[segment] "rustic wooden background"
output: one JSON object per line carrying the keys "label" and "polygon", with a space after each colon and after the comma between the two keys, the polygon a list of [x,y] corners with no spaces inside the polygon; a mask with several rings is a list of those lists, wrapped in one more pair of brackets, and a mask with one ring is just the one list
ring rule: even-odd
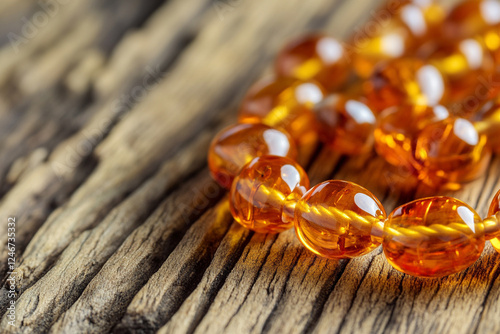
{"label": "rustic wooden background", "polygon": [[[54,0],[42,2],[21,0],[0,2],[0,222],[0,272],[2,287],[0,307],[3,316],[9,301],[4,284],[7,270],[6,229],[8,217],[16,217],[17,288],[16,327],[8,326],[6,316],[1,319],[0,331],[8,333],[103,333],[107,332],[214,333],[500,333],[500,299],[499,257],[489,244],[480,260],[465,272],[440,279],[420,279],[400,274],[387,263],[380,248],[360,259],[335,261],[319,258],[304,250],[291,231],[277,235],[255,235],[232,222],[225,193],[209,177],[205,161],[208,142],[220,128],[235,121],[238,102],[251,84],[271,69],[273,57],[285,41],[306,31],[323,30],[345,40],[372,18],[372,10],[385,6],[383,1],[363,0],[167,0],[108,0]],[[351,180],[365,186],[382,199],[387,211],[408,200],[426,195],[426,190],[402,178],[395,177],[374,153],[349,159],[319,148],[307,166],[312,184],[331,178]],[[500,158],[496,156],[484,177],[451,194],[473,205],[483,217],[494,191],[500,188]]]}

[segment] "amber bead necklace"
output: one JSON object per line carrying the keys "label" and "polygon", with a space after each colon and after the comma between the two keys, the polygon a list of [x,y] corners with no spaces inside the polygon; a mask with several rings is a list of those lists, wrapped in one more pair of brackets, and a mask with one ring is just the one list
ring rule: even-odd
{"label": "amber bead necklace", "polygon": [[[220,185],[228,189],[231,213],[238,223],[258,233],[278,233],[294,227],[298,238],[305,247],[316,254],[330,259],[353,258],[367,254],[381,244],[390,265],[406,274],[423,277],[440,277],[461,271],[472,265],[480,256],[488,239],[500,253],[500,191],[495,195],[486,218],[482,219],[473,208],[456,198],[441,196],[418,199],[394,209],[388,216],[381,203],[370,191],[352,182],[336,180],[325,181],[310,188],[308,176],[296,160],[300,149],[318,137],[335,151],[344,154],[359,154],[365,152],[374,144],[375,150],[390,164],[405,168],[431,187],[456,187],[481,175],[489,163],[492,151],[500,151],[500,82],[500,2],[493,0],[470,0],[460,3],[447,14],[439,5],[429,0],[406,0],[390,5],[391,17],[374,33],[346,47],[333,38],[322,35],[310,35],[288,44],[278,55],[275,68],[276,77],[259,82],[251,88],[241,104],[239,123],[222,130],[212,141],[208,156],[210,172]],[[481,76],[499,78],[498,85],[487,86],[486,93],[477,94]],[[351,66],[359,79],[342,91],[338,89],[348,81]],[[350,46],[354,51],[349,57],[345,56]]]}

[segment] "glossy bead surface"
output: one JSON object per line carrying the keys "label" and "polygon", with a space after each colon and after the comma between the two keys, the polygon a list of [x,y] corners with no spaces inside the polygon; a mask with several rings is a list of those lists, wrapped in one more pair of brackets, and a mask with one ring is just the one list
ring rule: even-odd
{"label": "glossy bead surface", "polygon": [[415,147],[417,137],[420,131],[428,125],[446,119],[449,115],[449,111],[444,107],[440,105],[432,107],[404,104],[406,105],[396,106],[385,110],[379,117],[376,128],[374,132],[375,142],[375,147],[378,154],[391,164],[398,167],[401,166],[411,170],[415,169],[414,156]]}
{"label": "glossy bead surface", "polygon": [[319,184],[309,190],[298,202],[295,209],[295,225],[297,236],[306,247],[314,253],[327,258],[350,258],[360,256],[369,252],[379,245],[371,236],[372,225],[382,222],[386,217],[384,209],[378,199],[366,189],[354,183],[344,181],[330,180]]}
{"label": "glossy bead surface", "polygon": [[499,98],[486,102],[482,107],[473,117],[474,125],[478,132],[487,136],[488,140],[487,144],[495,153],[500,153],[500,98]]}
{"label": "glossy bead surface", "polygon": [[419,177],[429,185],[435,187],[444,186],[453,188],[464,182],[472,180],[480,176],[485,172],[491,157],[491,150],[486,146],[487,140],[486,135],[480,135],[474,127],[468,120],[461,118],[449,118],[440,122],[431,124],[426,127],[419,133],[416,144],[415,158],[422,166]]}
{"label": "glossy bead surface", "polygon": [[[500,190],[499,190],[494,197],[488,211],[488,217],[494,217],[495,220],[497,224],[497,227],[500,222]],[[500,253],[500,236],[498,236],[490,240],[491,243],[495,250]]]}
{"label": "glossy bead surface", "polygon": [[365,83],[363,88],[366,96],[370,104],[378,111],[382,111],[389,107],[399,105],[406,103],[410,104],[434,106],[438,104],[444,99],[447,92],[444,78],[441,74],[434,66],[427,64],[420,60],[412,58],[401,58],[380,65],[369,79]]}
{"label": "glossy bead surface", "polygon": [[396,208],[389,216],[384,226],[384,232],[383,247],[386,258],[396,269],[410,275],[424,277],[437,277],[449,275],[463,270],[472,265],[480,256],[485,244],[484,228],[480,217],[472,208],[460,200],[448,197],[432,197],[411,202]]}
{"label": "glossy bead surface", "polygon": [[233,180],[239,173],[245,164],[246,164],[256,157],[264,155],[272,155],[288,157],[292,159],[296,159],[297,155],[295,144],[291,137],[285,132],[263,124],[237,124],[228,127],[219,132],[213,139],[208,152],[208,164],[212,177],[222,186],[229,189]]}
{"label": "glossy bead surface", "polygon": [[500,3],[496,0],[468,0],[462,2],[455,6],[449,14],[444,22],[443,29],[444,34],[443,38],[448,39],[457,39],[471,37],[483,31],[489,27],[496,25],[500,23]]}
{"label": "glossy bead surface", "polygon": [[311,136],[316,134],[316,129],[315,118],[312,112],[313,106],[324,98],[324,90],[319,84],[313,81],[302,81],[290,78],[267,78],[256,83],[249,91],[241,103],[239,114],[239,121],[243,123],[263,123],[275,127],[284,128],[298,144],[304,140],[304,137]]}
{"label": "glossy bead surface", "polygon": [[373,140],[373,130],[375,126],[376,120],[375,114],[363,99],[354,98],[341,94],[334,94],[327,97],[316,106],[315,112],[319,127],[321,139],[335,151],[344,154],[352,155],[359,154],[371,148]]}
{"label": "glossy bead surface", "polygon": [[235,178],[230,191],[230,207],[232,215],[236,221],[247,228],[260,233],[278,233],[293,227],[293,211],[296,203],[309,188],[309,180],[304,170],[294,161],[288,158],[273,156],[263,156],[254,159],[244,167],[240,174]]}
{"label": "glossy bead surface", "polygon": [[312,34],[293,41],[285,46],[277,56],[275,64],[275,71],[278,76],[289,77],[304,80],[313,79],[317,81],[324,87],[329,90],[335,89],[345,81],[349,73],[348,61],[346,57],[344,48],[340,42],[334,38],[319,34]]}

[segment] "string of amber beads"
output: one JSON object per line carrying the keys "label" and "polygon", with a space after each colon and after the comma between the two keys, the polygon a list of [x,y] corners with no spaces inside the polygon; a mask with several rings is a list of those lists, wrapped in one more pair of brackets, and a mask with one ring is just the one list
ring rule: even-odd
{"label": "string of amber beads", "polygon": [[410,275],[422,277],[439,277],[456,273],[472,265],[481,255],[486,240],[490,239],[497,251],[500,237],[500,190],[496,195],[489,209],[489,217],[483,221],[471,207],[457,199],[441,196],[417,200],[398,207],[387,217],[384,209],[379,200],[365,188],[347,181],[332,180],[321,183],[306,191],[309,186],[309,181],[305,172],[298,164],[289,158],[265,155],[254,159],[245,166],[233,182],[230,193],[230,210],[236,221],[246,227],[260,233],[275,233],[284,231],[295,225],[296,234],[305,247],[314,253],[324,257],[334,259],[358,257],[368,253],[382,243],[384,252],[390,264],[398,270]]}
{"label": "string of amber beads", "polygon": [[304,170],[294,161],[288,158],[273,156],[262,156],[254,159],[242,169],[239,175],[235,178],[230,191],[230,210],[236,221],[247,228],[260,233],[278,233],[293,227],[293,211],[296,203],[309,187],[309,180]]}
{"label": "string of amber beads", "polygon": [[306,142],[311,136],[316,137],[316,127],[315,120],[312,110],[315,104],[321,101],[325,94],[324,90],[319,83],[312,81],[303,81],[290,78],[267,78],[256,83],[248,92],[241,104],[239,114],[239,122],[244,123],[262,123],[271,126],[285,129],[297,143]]}
{"label": "string of amber beads", "polygon": [[216,181],[222,186],[229,189],[234,179],[246,164],[256,157],[264,155],[271,155],[287,157],[293,159],[297,159],[297,150],[294,142],[290,136],[284,131],[262,124],[237,124],[228,127],[220,131],[214,138],[211,143],[208,154],[208,164],[211,174]]}
{"label": "string of amber beads", "polygon": [[[456,7],[444,23],[443,33],[434,28],[442,22],[438,14],[440,7],[431,1],[405,0],[398,5],[397,14],[387,26],[369,39],[364,49],[358,47],[354,63],[360,75],[372,74],[363,85],[362,94],[335,93],[325,98],[323,86],[330,90],[336,89],[347,77],[345,48],[336,40],[322,35],[310,35],[287,45],[278,56],[275,65],[276,78],[258,82],[245,97],[240,110],[240,121],[246,126],[267,126],[266,130],[255,131],[248,155],[238,150],[245,132],[240,130],[216,141],[213,151],[219,161],[211,173],[215,176],[227,165],[232,164],[225,186],[232,182],[229,199],[231,212],[237,222],[254,231],[264,233],[281,232],[295,225],[296,234],[305,247],[321,256],[334,259],[356,257],[366,254],[381,244],[389,263],[402,272],[419,277],[440,277],[461,271],[472,265],[479,257],[488,239],[500,253],[500,190],[491,204],[488,217],[482,220],[472,208],[460,200],[441,196],[417,200],[400,206],[387,217],[379,200],[363,187],[350,182],[334,180],[323,182],[308,190],[309,181],[305,172],[293,159],[295,149],[285,143],[300,143],[319,130],[324,141],[336,151],[347,154],[358,154],[368,149],[373,128],[377,151],[394,165],[408,166],[427,184],[435,187],[468,181],[483,173],[491,156],[491,149],[500,146],[494,133],[498,130],[498,108],[494,104],[483,107],[483,111],[470,120],[453,116],[440,104],[463,100],[469,94],[479,95],[473,88],[479,76],[500,75],[494,68],[500,64],[500,3],[492,0],[472,0]],[[264,134],[275,130],[280,146],[274,149]],[[421,46],[416,55],[426,59],[409,57],[407,52]],[[482,99],[492,98],[500,90],[490,89]],[[406,58],[390,59],[400,54]],[[287,130],[293,139],[284,137]],[[389,60],[375,66],[380,59]]]}
{"label": "string of amber beads", "polygon": [[314,79],[327,89],[332,90],[344,83],[349,73],[348,62],[343,45],[337,40],[331,37],[320,34],[313,34],[304,36],[287,44],[276,57],[275,67],[275,71],[278,76],[295,78],[302,80],[307,80]]}

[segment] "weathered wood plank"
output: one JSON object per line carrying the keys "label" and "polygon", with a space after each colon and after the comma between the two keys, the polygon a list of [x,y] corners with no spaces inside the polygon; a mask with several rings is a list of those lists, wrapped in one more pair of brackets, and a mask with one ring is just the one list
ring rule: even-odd
{"label": "weathered wood plank", "polygon": [[[128,304],[135,293],[159,267],[169,254],[177,245],[181,237],[194,221],[222,195],[222,191],[208,176],[205,169],[201,174],[187,183],[166,199],[142,226],[135,230],[92,280],[75,303],[56,323],[52,329],[53,332],[63,331],[70,332],[90,332],[95,333],[108,332],[115,323],[119,320]],[[203,217],[196,226],[203,230],[211,229],[214,241],[213,248],[217,246],[217,234],[222,233],[229,227],[230,220],[227,213],[220,215],[218,211],[212,208]]]}
{"label": "weathered wood plank", "polygon": [[[6,128],[2,131],[0,168],[0,196],[16,182],[20,173],[28,174],[29,170],[16,171],[27,157],[23,156],[38,148],[45,151],[44,155],[49,155],[51,150],[64,139],[75,132],[86,122],[96,108],[88,108],[86,113],[80,110],[88,102],[87,89],[69,96],[58,90],[50,91],[51,84],[60,81],[68,68],[80,59],[75,55],[85,48],[98,46],[103,35],[86,29],[86,22],[82,22],[77,30],[81,37],[70,33],[52,49],[35,60],[28,67],[28,62],[23,62],[23,68],[14,74],[10,73],[17,67],[5,67],[4,77],[20,76],[29,67],[27,81],[49,91],[48,95],[34,92],[25,96],[26,101],[22,110],[15,109],[1,120],[0,124],[7,124]],[[27,241],[32,235],[48,213],[41,215],[32,213],[33,202],[26,202],[30,195],[36,198],[37,194],[33,182],[38,185],[45,182],[44,191],[38,192],[48,196],[51,190],[60,190],[59,198],[68,198],[63,196],[65,188],[74,189],[74,185],[64,186],[63,182],[54,181],[54,178],[44,177],[42,172],[37,181],[30,180],[28,186],[30,190],[23,189],[23,198],[15,197],[15,189],[8,199],[2,201],[8,213],[1,214],[2,218],[7,215],[21,215],[19,227],[21,228],[18,241],[19,251],[23,249]],[[47,28],[42,30],[17,52],[10,46],[6,46],[1,50],[7,54],[13,53],[10,59],[28,57],[32,54],[32,48],[39,49],[41,41],[48,42],[44,36],[54,27],[64,31],[60,24],[71,24],[72,11],[78,9],[85,13],[85,8],[81,3],[77,9],[73,5],[58,9]],[[139,10],[134,10],[133,6],[140,4],[131,2],[126,13],[114,16],[114,20],[121,20],[130,24],[138,23],[151,9],[152,3]],[[93,18],[91,27],[109,31],[116,21],[108,20],[103,13],[91,11],[86,17]],[[52,210],[53,197],[47,196],[37,203],[37,207]],[[1,251],[2,274],[5,256],[3,239],[7,236],[2,235]],[[12,79],[9,85],[10,89],[17,83],[25,79]],[[30,166],[31,170],[46,159],[43,157]],[[118,26],[114,34],[121,33],[127,28]],[[21,229],[25,224],[30,228]],[[77,170],[75,176],[82,174]],[[56,185],[63,185],[59,189]],[[64,157],[69,155],[66,151]],[[18,52],[21,56],[17,57]]]}
{"label": "weathered wood plank", "polygon": [[[90,106],[88,113],[93,116],[78,133],[58,145],[44,164],[27,173],[0,203],[0,217],[5,218],[9,215],[20,216],[17,228],[21,236],[18,240],[18,250],[22,251],[24,246],[52,210],[50,203],[67,188],[73,189],[82,182],[81,174],[88,176],[94,164],[85,163],[88,160],[92,161],[93,150],[107,135],[114,124],[127,112],[142,99],[144,94],[150,91],[160,80],[164,70],[179,49],[179,40],[183,34],[176,31],[169,35],[165,34],[159,43],[156,35],[151,38],[140,38],[154,47],[142,48],[131,42],[141,35],[140,31],[124,39],[123,46],[118,47],[117,54],[127,54],[127,57],[112,56],[106,71],[96,79],[96,90],[102,98]],[[180,23],[176,18],[179,13],[169,11],[170,6],[168,5],[153,18],[152,23],[145,26],[145,31],[165,31],[171,24]],[[199,8],[203,2],[201,0],[197,10],[186,10],[178,17],[187,21],[183,27],[191,26],[190,20],[196,18],[202,10]],[[1,266],[5,265],[6,252],[4,251],[6,236],[1,235]],[[32,215],[36,207],[47,208],[44,215]],[[50,256],[41,262],[49,265]],[[109,77],[118,78],[118,81],[110,81]],[[59,211],[52,214],[52,219],[61,212]],[[178,6],[178,2],[173,2],[171,6]],[[30,198],[38,199],[35,204]],[[128,74],[125,79],[123,73]],[[28,287],[30,282],[25,281]],[[112,89],[106,86],[111,85]],[[85,229],[85,222],[82,226]]]}
{"label": "weathered wood plank", "polygon": [[[184,151],[165,163],[157,174],[148,180],[136,191],[129,196],[106,216],[99,225],[92,229],[84,232],[72,242],[51,269],[31,287],[23,293],[18,301],[20,311],[17,315],[20,323],[23,323],[23,332],[37,332],[41,330],[47,330],[57,318],[73,304],[88,283],[133,230],[142,223],[158,204],[161,199],[179,180],[184,178],[203,165],[204,156],[197,154],[201,150],[206,150],[209,134],[205,133]],[[36,308],[29,308],[35,302]]]}

